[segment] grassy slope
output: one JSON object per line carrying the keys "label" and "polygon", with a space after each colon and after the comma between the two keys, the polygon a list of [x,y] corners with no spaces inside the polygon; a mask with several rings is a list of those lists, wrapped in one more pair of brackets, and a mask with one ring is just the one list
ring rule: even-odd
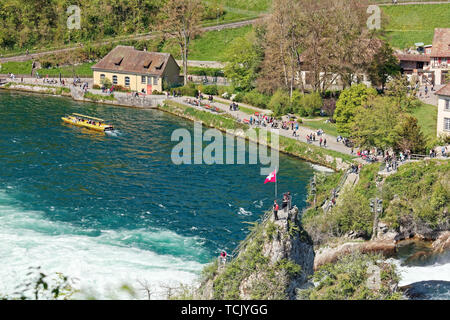
{"label": "grassy slope", "polygon": [[382,7],[383,12],[388,16],[388,25],[386,26],[387,36],[390,42],[393,47],[402,48],[413,46],[417,42],[423,42],[427,44],[431,44],[433,39],[434,32],[434,28],[450,28],[450,4],[434,4],[432,5],[419,5],[397,6],[388,6]]}
{"label": "grassy slope", "polygon": [[[227,48],[232,41],[237,38],[245,35],[251,32],[253,26],[246,26],[244,27],[231,29],[227,29],[220,31],[212,31],[203,33],[202,35],[193,40],[190,49],[190,53],[189,60],[215,61],[226,61],[225,54]],[[180,51],[178,46],[174,44],[164,46],[162,51],[169,52],[177,58],[180,58]]]}
{"label": "grassy slope", "polygon": [[[84,63],[79,65],[73,66],[64,66],[59,68],[43,69],[38,69],[39,75],[43,77],[47,75],[51,77],[59,77],[60,71],[63,78],[64,77],[73,77],[74,73],[81,77],[93,77],[93,72],[90,67],[95,63]],[[32,61],[27,61],[23,62],[6,62],[1,65],[0,73],[4,74],[11,73],[18,75],[20,74],[25,75],[29,75],[31,71]]]}
{"label": "grassy slope", "polygon": [[323,129],[326,134],[336,137],[339,135],[336,128],[336,124],[330,123],[325,123],[326,119],[318,121],[313,121],[306,119],[302,118],[303,122],[301,125],[315,130],[322,129]]}
{"label": "grassy slope", "polygon": [[436,138],[437,126],[437,107],[433,105],[423,103],[417,108],[413,109],[411,113],[418,119],[419,124],[422,129],[422,131],[427,139],[432,139]]}

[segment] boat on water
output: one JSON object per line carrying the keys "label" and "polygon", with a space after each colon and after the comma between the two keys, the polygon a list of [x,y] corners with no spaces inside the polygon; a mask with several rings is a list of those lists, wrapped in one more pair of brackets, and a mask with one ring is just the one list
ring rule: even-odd
{"label": "boat on water", "polygon": [[114,130],[113,126],[105,123],[105,120],[76,113],[71,114],[73,115],[69,115],[61,118],[66,123],[85,128],[97,131],[105,132],[109,132],[114,131]]}

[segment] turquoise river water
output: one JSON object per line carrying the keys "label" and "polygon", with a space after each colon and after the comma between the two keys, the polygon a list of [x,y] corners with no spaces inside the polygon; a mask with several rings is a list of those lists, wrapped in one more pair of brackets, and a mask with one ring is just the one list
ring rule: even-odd
{"label": "turquoise river water", "polygon": [[[256,221],[273,203],[274,184],[263,184],[265,177],[260,175],[260,165],[176,165],[171,162],[171,150],[178,142],[171,142],[171,133],[178,128],[185,128],[193,133],[193,123],[159,111],[80,103],[64,98],[0,92],[0,262],[1,291],[9,293],[22,281],[29,267],[39,267],[46,273],[60,272],[74,279],[74,285],[85,294],[103,298],[121,298],[120,294],[111,294],[124,282],[139,291],[140,283],[147,282],[157,291],[162,285],[193,282],[199,274],[204,265],[216,257],[223,249],[231,252],[246,235],[250,222]],[[292,191],[294,205],[305,207],[306,187],[314,172],[310,164],[280,154],[279,192]],[[60,117],[76,112],[110,120],[120,131],[119,136],[109,136],[64,124]]]}

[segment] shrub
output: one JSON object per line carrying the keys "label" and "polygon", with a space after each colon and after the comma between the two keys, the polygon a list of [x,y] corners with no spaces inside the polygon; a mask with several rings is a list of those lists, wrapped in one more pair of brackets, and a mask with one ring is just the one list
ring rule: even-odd
{"label": "shrub", "polygon": [[273,111],[275,116],[280,116],[289,113],[291,110],[291,105],[289,99],[289,95],[285,91],[278,89],[272,97],[269,103],[269,108]]}
{"label": "shrub", "polygon": [[131,92],[131,89],[127,87],[124,87],[120,85],[114,85],[114,90],[120,92]]}
{"label": "shrub", "polygon": [[107,89],[108,89],[112,87],[112,83],[111,80],[107,79],[109,78],[105,78],[101,80],[101,84]]}
{"label": "shrub", "polygon": [[238,102],[243,102],[244,97],[244,93],[242,92],[237,93],[234,97],[233,100],[233,101]]}
{"label": "shrub", "polygon": [[219,93],[219,91],[217,85],[210,85],[206,86],[203,86],[203,89],[201,90],[200,91],[208,95],[218,95]]}
{"label": "shrub", "polygon": [[267,108],[270,101],[270,97],[257,91],[258,90],[252,90],[244,95],[242,101],[243,102],[256,107],[265,109]]}
{"label": "shrub", "polygon": [[302,98],[302,106],[307,114],[308,116],[312,116],[317,115],[320,111],[323,105],[323,102],[321,97],[319,93],[317,92],[312,92],[314,93],[304,95]]}
{"label": "shrub", "polygon": [[195,97],[198,93],[198,91],[194,83],[188,83],[187,85],[180,87],[171,89],[171,92],[176,91],[185,96],[190,96]]}

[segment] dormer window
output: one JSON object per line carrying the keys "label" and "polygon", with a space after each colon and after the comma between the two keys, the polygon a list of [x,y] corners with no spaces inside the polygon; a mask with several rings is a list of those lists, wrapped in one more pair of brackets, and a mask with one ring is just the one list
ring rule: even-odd
{"label": "dormer window", "polygon": [[162,63],[156,66],[156,69],[159,70],[163,67],[164,63],[163,61]]}
{"label": "dormer window", "polygon": [[149,69],[152,63],[152,60],[147,60],[149,61],[144,62],[144,68]]}
{"label": "dormer window", "polygon": [[122,62],[124,58],[122,57],[119,58],[114,61],[114,63],[116,66],[120,66],[120,65]]}

